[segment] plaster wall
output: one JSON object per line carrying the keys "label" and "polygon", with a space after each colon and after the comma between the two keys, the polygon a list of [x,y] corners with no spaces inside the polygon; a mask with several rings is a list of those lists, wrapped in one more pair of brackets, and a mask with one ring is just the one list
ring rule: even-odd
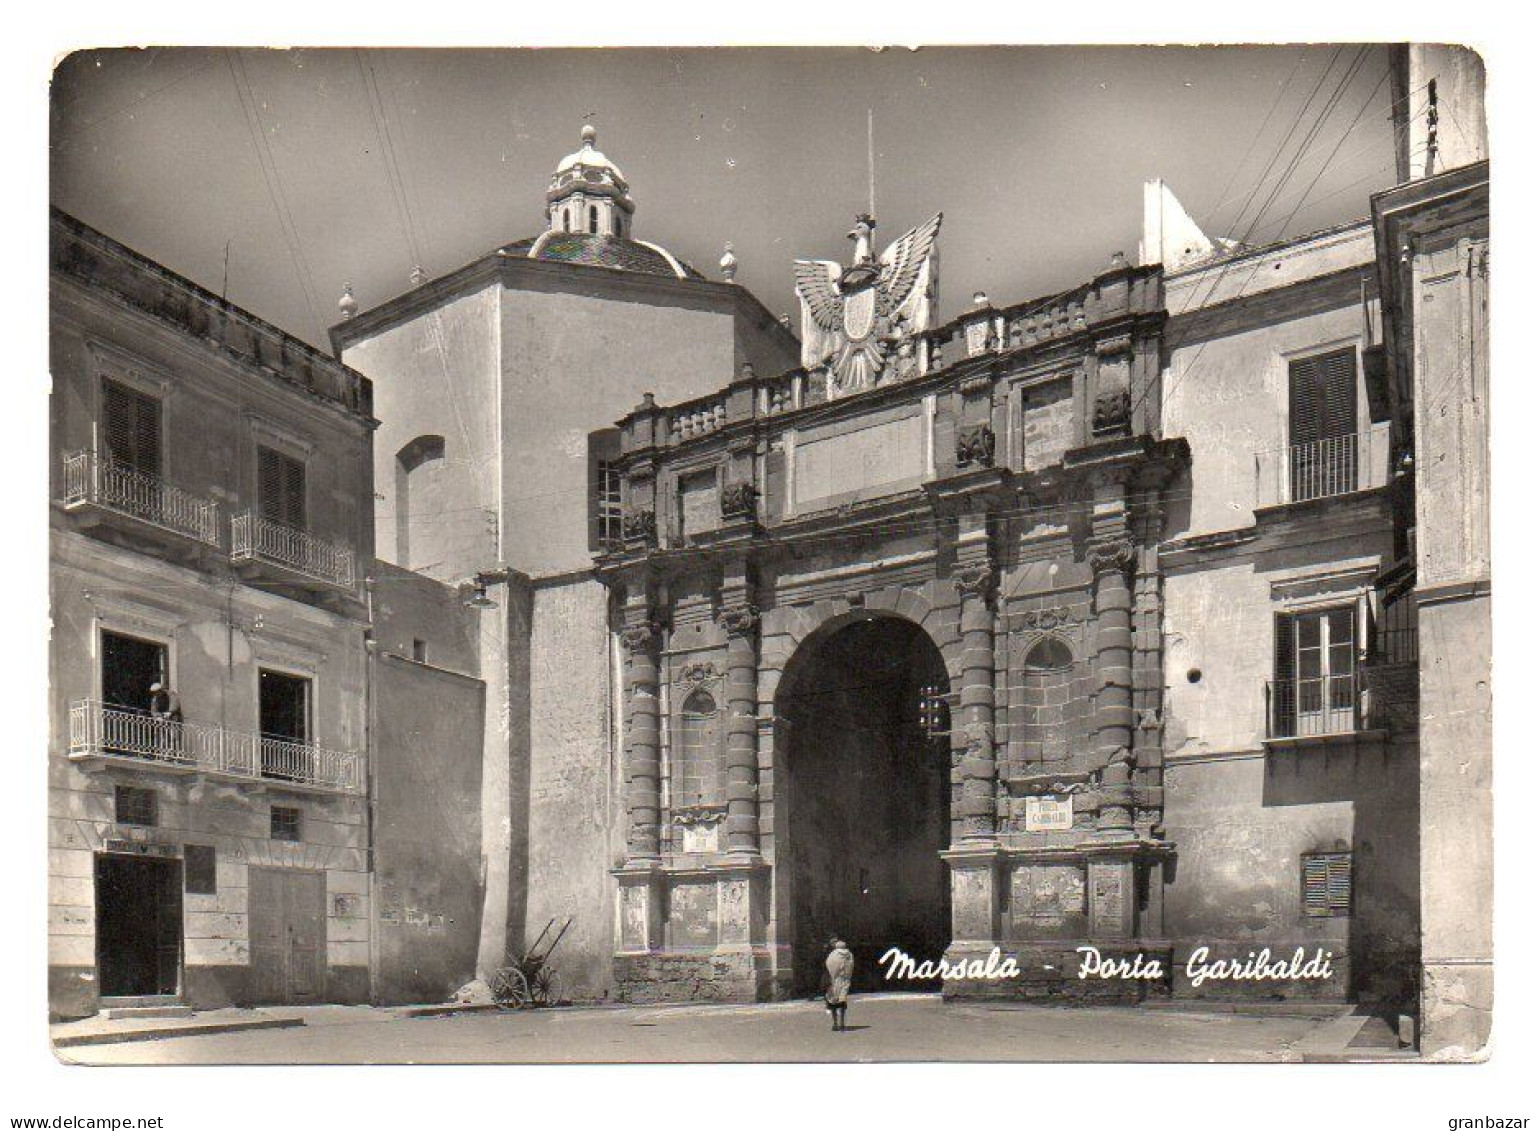
{"label": "plaster wall", "polygon": [[[441,580],[460,580],[496,562],[497,470],[499,287],[493,281],[481,289],[452,298],[414,320],[393,325],[347,346],[342,360],[375,380],[375,413],[380,422],[372,448],[377,495],[373,510],[379,557],[391,563],[415,568]],[[439,473],[437,513],[412,513],[407,518],[409,539],[416,547],[409,563],[398,535],[398,454],[414,440],[427,434],[444,437],[444,465]]]}
{"label": "plaster wall", "polygon": [[[256,733],[259,666],[276,665],[313,679],[313,723],[319,744],[366,755],[363,626],[347,618],[253,589],[211,585],[204,575],[58,528],[51,533],[51,594],[49,810],[50,1009],[76,1016],[95,1011],[95,903],[92,857],[111,840],[141,841],[179,854],[186,843],[215,846],[216,894],[183,896],[184,995],[195,1006],[250,1004],[246,880],[249,865],[318,869],[326,874],[328,1000],[361,1001],[368,999],[369,935],[366,805],[362,795],[316,794],[234,782],[207,783],[124,764],[89,772],[68,759],[70,704],[99,695],[100,632],[116,631],[164,643],[186,721]],[[157,823],[150,829],[114,823],[113,786],[119,784],[153,789],[157,797]],[[301,810],[301,841],[272,841],[269,809],[276,803]]]}
{"label": "plaster wall", "polygon": [[[655,294],[641,283],[611,288],[575,280],[540,289],[506,289],[501,302],[502,456],[504,559],[535,578],[589,568],[592,560],[588,523],[590,433],[611,427],[650,390],[665,404],[719,391],[753,353],[775,353],[768,344],[749,350],[754,334],[740,330],[737,314],[719,295],[669,291]],[[795,364],[789,356],[771,372]]]}
{"label": "plaster wall", "polygon": [[[1414,176],[1426,176],[1487,159],[1489,155],[1485,109],[1485,65],[1481,57],[1471,48],[1453,44],[1412,44],[1409,49],[1408,76],[1412,111],[1420,118],[1410,133],[1409,144],[1414,151],[1412,158]],[[1428,168],[1425,122],[1429,83],[1436,79],[1439,111],[1438,149],[1433,168]]]}
{"label": "plaster wall", "polygon": [[603,1000],[613,995],[614,882],[609,873],[624,848],[619,821],[619,760],[612,748],[612,691],[606,590],[598,582],[586,579],[534,588],[530,659],[530,713],[527,913],[523,925],[523,946],[532,945],[541,929],[555,916],[558,928],[570,916],[573,922],[552,960],[573,1000]]}
{"label": "plaster wall", "polygon": [[[1362,348],[1372,343],[1365,337],[1365,316],[1356,279],[1336,294],[1322,297],[1327,309],[1297,308],[1297,297],[1284,293],[1252,300],[1253,308],[1226,325],[1190,326],[1187,332],[1176,329],[1164,386],[1163,433],[1186,438],[1191,450],[1190,479],[1176,488],[1167,537],[1184,537],[1251,526],[1257,507],[1280,501],[1275,485],[1288,476],[1284,449],[1289,444],[1288,365],[1291,357],[1343,346]],[[1359,430],[1370,430],[1370,415],[1362,361],[1360,356],[1358,402]],[[1346,253],[1360,249],[1357,241],[1320,266],[1334,269],[1338,258],[1357,263]],[[1182,298],[1170,297],[1173,311],[1180,310]],[[1384,482],[1384,470],[1376,468],[1376,486]],[[1362,445],[1360,459],[1369,459],[1368,445]]]}
{"label": "plaster wall", "polygon": [[[465,607],[457,590],[380,562],[376,569],[375,632],[371,695],[375,796],[376,961],[374,1000],[383,1004],[444,1001],[475,975],[484,893],[480,807],[482,779],[482,733],[486,696],[472,637],[479,628],[478,613]],[[414,639],[425,645],[426,663],[411,660]]]}
{"label": "plaster wall", "polygon": [[283,380],[233,360],[190,334],[81,290],[73,281],[57,280],[52,293],[50,348],[51,499],[62,499],[64,458],[100,443],[103,378],[110,378],[157,398],[161,405],[160,477],[165,483],[218,505],[218,532],[222,546],[229,547],[231,517],[257,507],[257,448],[260,443],[279,448],[305,463],[305,526],[310,534],[353,550],[359,578],[373,553],[373,527],[366,503],[372,491],[369,427],[363,418],[317,402]]}
{"label": "plaster wall", "polygon": [[1421,605],[1418,615],[1423,664],[1420,681],[1421,723],[1422,887],[1423,980],[1421,1034],[1425,1054],[1455,1047],[1473,1053],[1485,1047],[1490,1036],[1493,980],[1492,763],[1492,709],[1490,685],[1491,605],[1486,596]]}

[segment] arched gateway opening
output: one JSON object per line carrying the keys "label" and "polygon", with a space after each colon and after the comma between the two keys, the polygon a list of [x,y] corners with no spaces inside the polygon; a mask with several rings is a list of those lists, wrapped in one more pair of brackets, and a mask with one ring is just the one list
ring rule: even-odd
{"label": "arched gateway opening", "polygon": [[785,840],[780,852],[790,887],[782,906],[789,919],[794,994],[815,994],[820,988],[829,936],[840,934],[856,954],[856,990],[938,989],[940,982],[885,982],[876,960],[895,945],[918,961],[940,958],[950,940],[950,883],[948,867],[938,854],[950,843],[947,671],[940,651],[918,624],[892,616],[869,616],[808,639],[794,658],[775,701],[784,730],[784,775],[777,788],[786,810]]}

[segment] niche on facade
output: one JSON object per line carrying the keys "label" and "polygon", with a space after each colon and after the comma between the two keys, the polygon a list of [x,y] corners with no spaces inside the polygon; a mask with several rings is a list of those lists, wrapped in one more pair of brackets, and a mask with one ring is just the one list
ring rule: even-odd
{"label": "niche on facade", "polygon": [[686,852],[708,852],[717,850],[718,828],[725,811],[725,783],[723,762],[721,713],[716,697],[710,687],[698,686],[686,695],[680,705],[675,727],[670,766],[670,790],[673,820],[678,830],[678,850]]}
{"label": "niche on facade", "polygon": [[396,548],[396,563],[408,569],[422,569],[433,563],[429,559],[442,555],[442,529],[439,525],[446,510],[446,453],[444,436],[439,435],[421,435],[403,446],[396,456],[395,510]]}
{"label": "niche on facade", "polygon": [[1076,664],[1070,645],[1059,634],[1048,633],[1035,640],[1015,668],[1010,699],[1008,756],[1001,775],[1012,795],[1033,790],[1043,775],[1064,774],[1071,770],[1074,752],[1085,729],[1085,701],[1077,682]]}

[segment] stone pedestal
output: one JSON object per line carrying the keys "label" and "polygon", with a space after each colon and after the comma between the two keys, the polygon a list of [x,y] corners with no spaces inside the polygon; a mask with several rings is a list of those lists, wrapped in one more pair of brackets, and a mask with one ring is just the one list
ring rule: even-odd
{"label": "stone pedestal", "polygon": [[649,953],[661,947],[664,916],[664,882],[661,869],[657,864],[640,863],[613,870],[618,885],[619,899],[617,953]]}
{"label": "stone pedestal", "polygon": [[1090,940],[1128,940],[1135,936],[1137,924],[1137,902],[1133,854],[1092,857],[1087,864],[1087,905]]}
{"label": "stone pedestal", "polygon": [[661,866],[629,866],[614,870],[620,891],[619,940],[615,960],[616,999],[632,1003],[707,1001],[750,1003],[770,999],[773,989],[773,962],[764,941],[770,870],[768,864],[723,858],[704,866],[681,868]]}
{"label": "stone pedestal", "polygon": [[952,942],[948,955],[960,950],[970,951],[980,948],[987,951],[999,936],[1000,911],[999,852],[993,845],[975,847],[962,846],[943,851],[941,855],[951,868],[952,920]]}

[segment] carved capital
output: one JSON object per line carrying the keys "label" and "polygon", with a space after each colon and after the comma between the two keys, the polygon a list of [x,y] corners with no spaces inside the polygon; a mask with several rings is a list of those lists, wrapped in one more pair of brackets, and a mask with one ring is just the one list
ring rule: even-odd
{"label": "carved capital", "polygon": [[757,491],[753,483],[748,481],[725,483],[720,492],[720,506],[721,514],[724,519],[739,518],[751,518],[755,516]]}
{"label": "carved capital", "polygon": [[960,567],[954,572],[953,581],[959,593],[965,598],[971,597],[987,601],[992,597],[995,577],[995,570],[988,562],[981,562]]}
{"label": "carved capital", "polygon": [[759,624],[760,616],[758,609],[751,605],[743,605],[720,609],[716,618],[719,625],[731,635],[746,635],[753,632]]}
{"label": "carved capital", "polygon": [[656,543],[656,513],[651,507],[633,507],[627,509],[622,516],[623,535],[627,540],[642,539],[650,543]]}
{"label": "carved capital", "polygon": [[1125,387],[1102,391],[1096,398],[1093,416],[1093,431],[1097,433],[1116,431],[1127,426],[1130,419],[1130,396],[1129,389]]}
{"label": "carved capital", "polygon": [[956,464],[960,468],[975,464],[981,467],[989,467],[994,463],[995,437],[992,427],[987,423],[979,423],[959,429],[956,436]]}
{"label": "carved capital", "polygon": [[1095,350],[1098,356],[1103,358],[1128,353],[1132,347],[1132,338],[1130,334],[1126,333],[1107,338],[1096,341]]}
{"label": "carved capital", "polygon": [[655,621],[649,620],[642,623],[621,628],[620,635],[622,640],[631,652],[641,652],[654,645],[662,627]]}
{"label": "carved capital", "polygon": [[1088,553],[1088,560],[1095,574],[1123,571],[1130,569],[1135,559],[1135,552],[1132,543],[1126,539],[1114,539],[1091,544]]}

